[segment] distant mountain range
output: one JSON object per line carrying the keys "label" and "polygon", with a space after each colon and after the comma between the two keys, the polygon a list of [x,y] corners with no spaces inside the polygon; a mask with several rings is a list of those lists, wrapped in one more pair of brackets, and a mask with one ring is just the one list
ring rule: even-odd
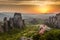
{"label": "distant mountain range", "polygon": [[23,16],[23,18],[29,18],[27,19],[34,18],[39,18],[44,19],[49,17],[50,16],[55,16],[57,14],[22,14]]}
{"label": "distant mountain range", "polygon": [[[57,14],[28,14],[22,13],[22,18],[25,19],[37,18],[45,19],[49,17],[50,16],[55,16]],[[6,18],[13,17],[14,16],[14,12],[1,12],[0,15],[0,20],[3,20],[4,17],[8,17]]]}
{"label": "distant mountain range", "polygon": [[8,17],[13,17],[13,13],[3,12],[1,13],[0,14],[0,21],[3,20],[4,17],[10,18]]}

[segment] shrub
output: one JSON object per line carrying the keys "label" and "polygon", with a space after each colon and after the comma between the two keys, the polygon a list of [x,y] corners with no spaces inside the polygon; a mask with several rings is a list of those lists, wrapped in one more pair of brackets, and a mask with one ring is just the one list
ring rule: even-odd
{"label": "shrub", "polygon": [[33,40],[40,40],[40,37],[42,37],[38,34],[37,34],[33,36]]}
{"label": "shrub", "polygon": [[[44,34],[41,38],[41,40],[58,40],[60,39],[60,30],[59,29],[55,29],[53,30],[52,30]],[[43,38],[44,38],[45,39],[43,39]]]}
{"label": "shrub", "polygon": [[33,36],[33,39],[36,40],[34,39],[39,40],[60,40],[60,29],[54,29],[50,31],[45,33],[44,35],[40,36],[37,34]]}

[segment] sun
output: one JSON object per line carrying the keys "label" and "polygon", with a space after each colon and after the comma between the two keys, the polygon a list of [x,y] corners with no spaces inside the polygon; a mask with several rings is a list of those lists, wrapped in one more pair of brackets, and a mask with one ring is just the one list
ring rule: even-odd
{"label": "sun", "polygon": [[43,13],[48,13],[50,9],[50,7],[48,6],[38,6],[37,9],[38,12]]}
{"label": "sun", "polygon": [[45,13],[49,11],[49,8],[47,7],[42,7],[38,10],[42,13]]}

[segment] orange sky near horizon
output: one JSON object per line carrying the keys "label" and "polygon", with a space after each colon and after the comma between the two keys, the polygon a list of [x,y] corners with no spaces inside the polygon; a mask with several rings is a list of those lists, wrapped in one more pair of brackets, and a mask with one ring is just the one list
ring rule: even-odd
{"label": "orange sky near horizon", "polygon": [[51,13],[60,12],[60,0],[42,0],[44,1],[38,0],[29,0],[31,1],[25,0],[17,0],[19,1],[15,0],[11,0],[13,1],[8,0],[4,0],[6,1],[2,0],[4,1],[0,0],[0,12],[14,12],[27,13],[37,14],[44,13]]}

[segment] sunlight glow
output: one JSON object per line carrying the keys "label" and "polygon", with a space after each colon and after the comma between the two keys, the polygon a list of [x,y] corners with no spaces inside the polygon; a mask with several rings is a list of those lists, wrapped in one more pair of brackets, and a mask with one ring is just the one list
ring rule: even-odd
{"label": "sunlight glow", "polygon": [[43,6],[38,6],[37,11],[42,13],[46,13],[49,12],[49,11],[51,7],[46,5],[41,5]]}

